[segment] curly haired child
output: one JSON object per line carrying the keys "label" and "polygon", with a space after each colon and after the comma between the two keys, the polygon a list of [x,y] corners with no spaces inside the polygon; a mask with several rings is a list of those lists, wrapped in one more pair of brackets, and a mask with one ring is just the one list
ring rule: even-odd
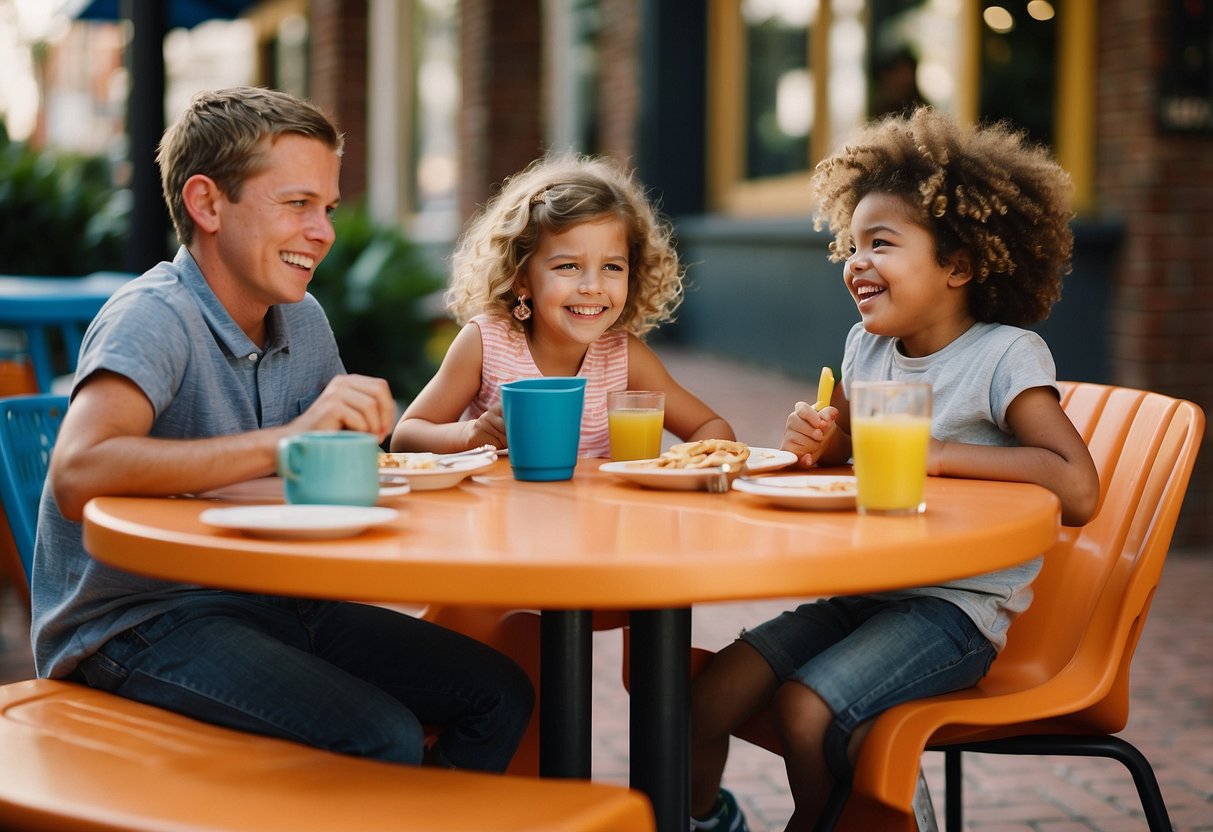
{"label": "curly haired child", "polygon": [[[1047,154],[1005,123],[968,129],[927,107],[886,119],[864,126],[852,142],[817,166],[813,182],[820,213],[834,235],[830,259],[844,262],[843,279],[862,317],[846,337],[841,382],[822,411],[799,401],[787,420],[782,448],[796,453],[803,467],[846,463],[851,454],[848,390],[854,380],[924,380],[934,386],[929,475],[1036,482],[1058,495],[1064,524],[1083,525],[1095,511],[1099,490],[1097,473],[1085,444],[1060,406],[1052,356],[1041,338],[1022,327],[1043,319],[1057,299],[1071,256],[1069,177]],[[782,744],[795,807],[787,829],[813,829],[836,784],[846,784],[872,718],[901,702],[971,686],[981,679],[1004,644],[1011,619],[1028,606],[1041,557],[1020,566],[944,584],[856,597],[835,597],[802,605],[744,633],[718,654],[692,687],[692,829],[745,830],[734,797],[720,787],[731,732],[757,711],[768,708]]]}
{"label": "curly haired child", "polygon": [[609,452],[607,392],[632,388],[665,392],[665,428],[684,440],[735,437],[730,426],[708,406],[677,383],[641,337],[672,317],[683,293],[683,271],[673,246],[670,226],[658,216],[639,185],[614,163],[602,158],[565,156],[540,159],[509,179],[466,228],[455,250],[447,307],[461,327],[437,373],[405,411],[392,434],[391,450],[449,452],[490,444],[503,448],[506,443],[499,386],[517,378],[582,375],[588,377],[579,456],[606,456]]}

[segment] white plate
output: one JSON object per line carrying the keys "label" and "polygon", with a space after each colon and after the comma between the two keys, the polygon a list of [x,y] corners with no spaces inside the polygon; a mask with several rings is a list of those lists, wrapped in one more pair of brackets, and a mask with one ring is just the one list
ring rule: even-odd
{"label": "white plate", "polygon": [[[659,468],[651,466],[652,460],[605,462],[599,470],[619,476],[641,486],[669,490],[704,490],[709,479],[718,476],[718,469],[714,467],[704,469],[692,468]],[[796,461],[796,456],[790,452],[768,448],[751,447],[746,465],[748,473],[755,473],[776,470],[792,464]]]}
{"label": "white plate", "polygon": [[800,475],[796,476],[783,476],[754,479],[744,477],[734,480],[733,489],[752,497],[780,507],[803,509],[841,510],[854,508],[856,497],[855,478],[851,476],[835,475]]}
{"label": "white plate", "polygon": [[[198,498],[240,503],[282,502],[284,498],[284,482],[279,476],[268,476],[235,483],[194,495]],[[380,498],[401,496],[410,492],[410,484],[401,477],[381,477]]]}
{"label": "white plate", "polygon": [[370,507],[290,504],[286,505],[261,505],[208,509],[202,512],[199,518],[204,523],[221,528],[238,530],[250,535],[260,537],[302,539],[321,539],[347,537],[359,534],[371,527],[395,520],[400,515],[396,509],[382,507]]}
{"label": "white plate", "polygon": [[[486,454],[451,460],[449,465],[430,468],[379,467],[380,480],[390,477],[405,477],[413,491],[435,490],[453,487],[469,476],[487,470],[496,460],[496,452],[487,452]],[[403,459],[432,456],[431,454],[390,453],[381,455],[393,458]]]}

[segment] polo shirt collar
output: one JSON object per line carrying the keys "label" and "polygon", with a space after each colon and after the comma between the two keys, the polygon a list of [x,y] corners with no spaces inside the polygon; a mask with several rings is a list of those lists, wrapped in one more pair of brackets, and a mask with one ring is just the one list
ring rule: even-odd
{"label": "polo shirt collar", "polygon": [[289,344],[285,317],[279,305],[270,306],[267,320],[267,345],[264,351],[253,342],[235,322],[215,294],[186,247],[181,246],[174,259],[174,265],[178,270],[183,284],[197,299],[204,318],[217,341],[229,355],[241,357],[264,352],[266,354],[289,349]]}

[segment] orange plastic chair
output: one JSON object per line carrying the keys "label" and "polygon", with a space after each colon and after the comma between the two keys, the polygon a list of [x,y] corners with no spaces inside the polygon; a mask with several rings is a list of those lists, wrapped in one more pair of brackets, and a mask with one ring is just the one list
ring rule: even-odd
{"label": "orange plastic chair", "polygon": [[[1158,783],[1145,756],[1117,734],[1128,721],[1130,663],[1156,589],[1203,433],[1204,413],[1195,404],[1156,393],[1087,383],[1064,383],[1062,406],[1088,444],[1100,475],[1101,499],[1097,515],[1083,528],[1063,528],[1060,541],[1046,553],[1031,607],[1012,624],[1006,647],[983,680],[974,688],[897,705],[876,719],[859,755],[849,795],[836,828],[860,830],[916,830],[911,805],[923,749],[946,751],[946,829],[961,830],[961,752],[968,751],[1010,754],[1105,756],[1121,761],[1131,770],[1152,832],[1171,829]],[[780,754],[780,747],[767,713],[761,713],[734,733],[739,737]],[[709,651],[696,650],[692,669],[711,659]]]}
{"label": "orange plastic chair", "polygon": [[544,779],[397,765],[337,754],[290,742],[226,729],[73,683],[41,679],[0,686],[0,829],[66,832],[137,830],[141,832],[263,832],[352,829],[373,832],[380,830],[423,829],[432,832],[558,832],[609,832],[654,829],[653,814],[645,796],[621,786],[562,779]]}

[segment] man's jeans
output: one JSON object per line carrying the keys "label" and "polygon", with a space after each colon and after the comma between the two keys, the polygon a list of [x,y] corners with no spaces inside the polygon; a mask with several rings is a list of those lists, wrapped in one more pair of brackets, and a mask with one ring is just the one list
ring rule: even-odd
{"label": "man's jeans", "polygon": [[527,725],[535,696],[526,674],[508,658],[476,640],[401,613],[366,605],[217,592],[186,597],[179,607],[117,635],[81,664],[77,672],[89,685],[216,724],[305,743],[338,752],[412,764],[423,761],[425,724],[443,726],[431,761],[460,768],[504,771]]}

